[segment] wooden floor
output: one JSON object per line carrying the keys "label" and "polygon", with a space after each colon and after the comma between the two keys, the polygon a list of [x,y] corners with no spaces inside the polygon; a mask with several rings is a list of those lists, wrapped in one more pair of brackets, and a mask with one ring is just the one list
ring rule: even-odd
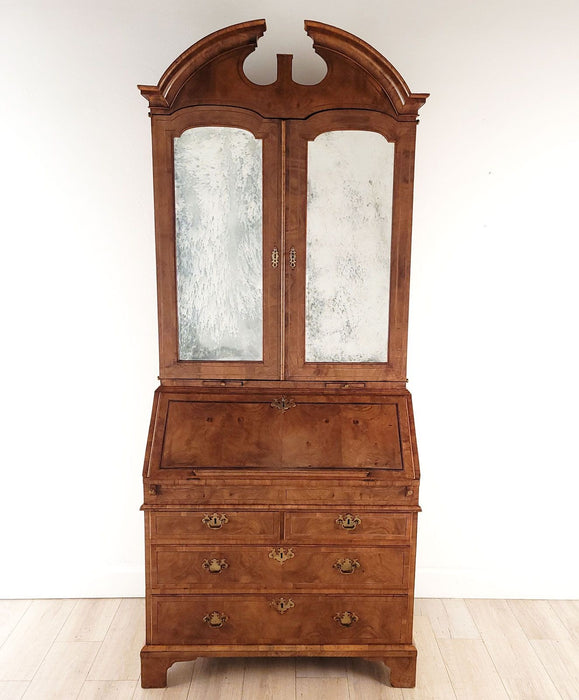
{"label": "wooden floor", "polygon": [[415,641],[418,648],[418,677],[416,689],[395,689],[388,686],[388,672],[382,664],[344,659],[206,659],[174,665],[169,672],[167,690],[141,690],[139,680],[139,653],[144,637],[144,607],[142,599],[77,600],[36,600],[0,601],[0,700],[73,700],[169,699],[174,700],[444,700],[448,699],[489,700],[543,700],[558,699],[579,700],[579,601],[461,600],[422,599],[416,602]]}

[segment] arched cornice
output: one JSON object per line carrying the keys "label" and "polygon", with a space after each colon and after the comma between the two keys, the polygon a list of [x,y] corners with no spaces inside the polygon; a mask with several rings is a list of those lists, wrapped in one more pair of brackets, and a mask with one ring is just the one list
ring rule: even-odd
{"label": "arched cornice", "polygon": [[400,74],[389,61],[370,45],[354,35],[330,25],[315,21],[305,20],[304,24],[306,32],[313,40],[314,49],[320,56],[326,60],[329,51],[339,53],[354,62],[367,72],[377,81],[399,115],[415,116],[428,97],[428,93],[411,93],[410,89]]}
{"label": "arched cornice", "polygon": [[138,86],[144,97],[148,100],[151,107],[169,108],[184,85],[192,76],[214,59],[233,50],[240,51],[244,59],[256,48],[258,39],[266,32],[266,23],[264,19],[260,19],[229,26],[214,32],[197,42],[179,56],[167,69],[163,74],[157,86]]}
{"label": "arched cornice", "polygon": [[278,55],[278,73],[276,81],[269,85],[257,85],[246,76],[243,69],[244,60],[256,48],[258,40],[266,30],[265,20],[261,19],[230,26],[215,32],[194,44],[177,58],[164,73],[157,86],[138,86],[142,94],[149,102],[151,114],[169,114],[181,109],[200,105],[227,106],[249,109],[267,118],[303,119],[319,111],[334,109],[364,109],[381,111],[388,114],[399,122],[415,122],[419,109],[429,95],[411,93],[406,83],[396,69],[375,49],[357,37],[341,29],[319,22],[305,20],[305,30],[313,41],[315,50],[328,65],[328,74],[316,85],[304,85],[292,81],[291,55]]}

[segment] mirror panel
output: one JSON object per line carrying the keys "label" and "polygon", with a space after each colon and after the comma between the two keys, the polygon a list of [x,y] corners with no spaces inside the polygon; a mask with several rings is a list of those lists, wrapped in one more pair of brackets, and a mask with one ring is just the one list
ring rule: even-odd
{"label": "mirror panel", "polygon": [[305,362],[388,362],[388,338],[394,146],[379,133],[368,131],[332,131],[323,133],[308,144],[306,271],[306,313]]}
{"label": "mirror panel", "polygon": [[179,360],[262,361],[263,354],[262,142],[246,130],[229,127],[194,127],[174,139],[175,207],[178,324],[179,330]]}

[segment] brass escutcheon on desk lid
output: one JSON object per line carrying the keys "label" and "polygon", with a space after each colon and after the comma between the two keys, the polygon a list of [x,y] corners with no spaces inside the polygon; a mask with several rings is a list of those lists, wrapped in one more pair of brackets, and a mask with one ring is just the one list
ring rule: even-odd
{"label": "brass escutcheon on desk lid", "polygon": [[294,558],[295,555],[292,548],[286,549],[280,547],[278,548],[272,548],[268,555],[270,559],[274,560],[282,564],[288,560]]}
{"label": "brass escutcheon on desk lid", "polygon": [[333,568],[337,569],[341,574],[348,575],[354,574],[357,569],[361,567],[360,563],[357,559],[343,558],[338,560],[333,564]]}
{"label": "brass escutcheon on desk lid", "polygon": [[205,559],[201,566],[211,574],[218,574],[220,573],[229,566],[226,559],[220,559],[214,558],[210,560]]}
{"label": "brass escutcheon on desk lid", "polygon": [[274,607],[280,614],[284,614],[290,609],[295,607],[295,603],[291,598],[286,600],[282,597],[277,600],[270,601],[270,606]]}
{"label": "brass escutcheon on desk lid", "polygon": [[343,529],[350,530],[354,530],[361,522],[361,518],[348,513],[349,514],[341,515],[335,520],[336,524],[341,525]]}
{"label": "brass escutcheon on desk lid", "polygon": [[360,619],[354,612],[348,611],[339,612],[332,618],[337,622],[344,627],[350,627]]}
{"label": "brass escutcheon on desk lid", "polygon": [[203,622],[207,623],[209,627],[215,628],[219,628],[223,626],[228,620],[228,616],[221,612],[216,611],[212,611],[203,617]]}
{"label": "brass escutcheon on desk lid", "polygon": [[229,522],[229,521],[226,515],[217,513],[213,513],[212,515],[205,515],[202,520],[203,523],[207,525],[208,528],[213,529],[219,529],[225,524]]}
{"label": "brass escutcheon on desk lid", "polygon": [[286,396],[282,396],[280,399],[276,399],[270,403],[271,406],[285,412],[286,411],[296,406],[296,402],[292,399],[288,399]]}

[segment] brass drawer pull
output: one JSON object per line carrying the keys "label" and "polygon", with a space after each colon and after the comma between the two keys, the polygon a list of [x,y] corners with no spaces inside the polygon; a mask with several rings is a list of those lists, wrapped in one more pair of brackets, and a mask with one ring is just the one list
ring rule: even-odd
{"label": "brass drawer pull", "polygon": [[293,399],[289,399],[284,396],[283,395],[280,399],[276,399],[270,403],[271,406],[285,412],[286,411],[296,406],[296,404]]}
{"label": "brass drawer pull", "polygon": [[357,525],[361,524],[361,520],[358,516],[354,516],[348,513],[349,514],[341,515],[334,521],[339,525],[341,525],[343,529],[350,530],[354,530],[357,526]]}
{"label": "brass drawer pull", "polygon": [[229,566],[225,559],[220,559],[214,558],[210,560],[205,559],[201,566],[211,574],[218,574],[220,573]]}
{"label": "brass drawer pull", "polygon": [[294,600],[281,598],[280,599],[271,601],[270,604],[273,607],[281,614],[283,614],[295,606]]}
{"label": "brass drawer pull", "polygon": [[228,621],[228,616],[223,613],[216,611],[214,611],[209,613],[203,617],[203,622],[207,623],[209,627],[214,628],[218,628],[223,627],[224,623]]}
{"label": "brass drawer pull", "polygon": [[286,549],[280,547],[278,548],[272,548],[268,555],[270,559],[274,560],[282,564],[288,560],[294,558],[295,555],[292,548]]}
{"label": "brass drawer pull", "polygon": [[361,565],[357,559],[344,558],[338,560],[334,563],[333,568],[337,569],[341,574],[348,575],[353,574]]}
{"label": "brass drawer pull", "polygon": [[223,514],[214,513],[211,515],[205,515],[202,521],[208,528],[213,529],[219,529],[225,524],[229,522],[228,518]]}
{"label": "brass drawer pull", "polygon": [[349,611],[337,612],[333,619],[337,622],[344,627],[350,627],[360,619],[354,612]]}

